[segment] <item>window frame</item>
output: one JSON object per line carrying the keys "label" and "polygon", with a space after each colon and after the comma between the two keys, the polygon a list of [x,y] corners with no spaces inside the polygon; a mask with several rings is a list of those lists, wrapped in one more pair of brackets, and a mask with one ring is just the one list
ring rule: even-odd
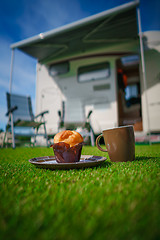
{"label": "window frame", "polygon": [[[94,63],[92,64],[81,66],[78,68],[77,73],[77,79],[78,83],[87,83],[95,81],[98,81],[106,79],[110,77],[110,63],[109,61],[105,61],[105,62]],[[107,70],[108,74],[107,76],[98,77],[92,78],[92,77],[86,80],[80,80],[81,73],[82,74],[87,74],[91,73],[92,76],[96,71],[101,71],[99,70],[105,71],[103,70]]]}
{"label": "window frame", "polygon": [[[49,66],[49,72],[50,76],[55,77],[60,75],[67,74],[70,70],[70,66],[69,61],[65,61],[67,62],[64,62],[53,64]],[[57,71],[54,75],[52,72],[52,68],[56,67],[55,68],[57,67]],[[64,68],[62,67],[65,66]]]}

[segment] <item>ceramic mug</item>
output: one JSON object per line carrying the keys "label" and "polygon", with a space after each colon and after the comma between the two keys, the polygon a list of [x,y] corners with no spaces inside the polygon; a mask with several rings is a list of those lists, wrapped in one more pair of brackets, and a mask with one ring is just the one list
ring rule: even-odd
{"label": "ceramic mug", "polygon": [[[98,148],[100,150],[104,152],[108,152],[110,160],[114,162],[122,162],[133,161],[135,158],[135,139],[133,126],[129,125],[130,126],[124,126],[106,130],[104,130],[102,134],[97,137],[96,141],[96,145]],[[101,137],[103,137],[105,143],[106,149],[102,148],[99,143],[99,141]]]}

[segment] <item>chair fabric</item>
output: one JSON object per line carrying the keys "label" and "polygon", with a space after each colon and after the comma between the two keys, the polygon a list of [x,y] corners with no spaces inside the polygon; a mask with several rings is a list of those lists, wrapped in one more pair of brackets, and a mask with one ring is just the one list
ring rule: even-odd
{"label": "chair fabric", "polygon": [[[48,146],[48,138],[45,124],[45,120],[44,115],[49,112],[47,111],[43,112],[39,114],[36,116],[33,115],[32,107],[31,98],[30,96],[23,96],[14,94],[6,93],[7,99],[7,103],[8,111],[6,114],[8,117],[8,122],[6,128],[6,132],[5,136],[9,131],[12,133],[12,147],[15,148],[15,139],[16,135],[23,136],[34,136],[34,145],[36,142],[36,136],[40,135],[45,137],[47,146]],[[44,128],[44,133],[38,133],[39,128],[42,124]],[[18,130],[20,131],[15,131],[16,128],[20,129]],[[24,131],[24,129],[28,129],[28,131]],[[29,130],[32,128],[34,131]],[[4,138],[4,144],[5,142],[5,137]],[[38,121],[38,117],[40,118]]]}
{"label": "chair fabric", "polygon": [[34,120],[34,116],[33,116],[31,100],[30,96],[19,96],[21,95],[11,94],[7,93],[7,102],[8,110],[16,106],[17,106],[17,110],[13,112],[13,114],[14,122],[15,122],[20,119],[21,120],[25,120],[32,121]]}

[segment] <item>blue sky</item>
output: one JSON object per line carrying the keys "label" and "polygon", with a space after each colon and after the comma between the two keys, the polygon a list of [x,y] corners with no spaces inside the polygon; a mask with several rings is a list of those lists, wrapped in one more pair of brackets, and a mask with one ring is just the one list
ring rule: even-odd
{"label": "blue sky", "polygon": [[[5,114],[7,110],[6,101],[6,92],[9,91],[10,70],[11,54],[10,46],[11,44],[24,39],[50,30],[78,20],[120,5],[129,2],[125,0],[69,0],[13,0],[9,0],[7,1],[1,1],[0,12],[0,128],[4,129],[7,121]],[[36,65],[36,60],[17,50],[16,50],[14,62],[12,91],[13,93],[29,95],[32,97],[33,109],[35,113],[35,99]],[[160,30],[160,0],[141,0],[140,3],[142,31],[155,30]]]}

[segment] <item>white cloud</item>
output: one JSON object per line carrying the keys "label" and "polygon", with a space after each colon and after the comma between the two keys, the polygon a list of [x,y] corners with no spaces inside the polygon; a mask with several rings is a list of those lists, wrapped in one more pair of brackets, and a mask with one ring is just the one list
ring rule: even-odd
{"label": "white cloud", "polygon": [[9,87],[9,82],[4,80],[5,79],[0,78],[0,88],[2,89],[3,88],[7,90]]}
{"label": "white cloud", "polygon": [[37,61],[28,56],[24,54],[19,51],[15,51],[14,66],[13,73],[13,77],[15,80],[15,82],[20,82],[17,84],[23,83],[24,85],[26,81],[26,84],[33,84],[35,83],[36,75],[36,63]]}
{"label": "white cloud", "polygon": [[1,129],[5,129],[5,128],[7,121],[8,117],[6,117],[7,109],[8,108],[4,105],[1,106],[0,115],[0,129],[3,128]]}
{"label": "white cloud", "polygon": [[[22,53],[18,51],[15,51],[15,54],[13,68],[13,87],[12,89],[14,93],[25,95],[29,95],[32,97],[33,109],[35,108],[35,93],[36,71],[36,61],[33,59]],[[0,128],[5,128],[7,122],[7,118],[5,116],[7,109],[6,94],[9,90],[10,75],[11,55],[11,51],[10,46],[11,42],[8,38],[1,37],[0,40],[0,53],[1,51],[0,58]]]}
{"label": "white cloud", "polygon": [[86,13],[82,11],[78,0],[70,0],[69,2],[65,0],[54,1],[52,0],[34,0],[36,1],[29,2],[29,4],[25,6],[23,17],[22,15],[21,18],[17,19],[17,23],[20,27],[22,31],[24,38],[32,36],[52,29],[66,24],[77,20],[87,16],[87,13]]}
{"label": "white cloud", "polygon": [[10,50],[9,46],[10,44],[9,39],[5,38],[1,36],[0,41],[0,78],[0,129],[3,128],[4,130],[7,120],[7,119],[5,116],[5,115],[7,111],[6,97],[6,93],[9,89],[10,68]]}
{"label": "white cloud", "polygon": [[0,40],[0,54],[1,52],[0,57],[0,76],[4,78],[4,79],[9,78],[10,74],[10,69],[11,53],[9,45],[10,45],[10,44],[8,39],[5,39],[1,37]]}

